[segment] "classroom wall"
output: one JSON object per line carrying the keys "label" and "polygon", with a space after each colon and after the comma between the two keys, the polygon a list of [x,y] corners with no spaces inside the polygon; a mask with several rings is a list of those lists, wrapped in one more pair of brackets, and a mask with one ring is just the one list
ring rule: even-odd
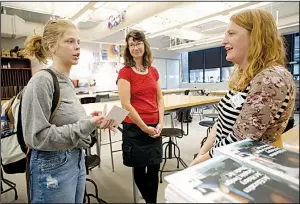
{"label": "classroom wall", "polygon": [[[117,89],[116,80],[118,75],[118,71],[123,65],[117,62],[95,63],[94,53],[100,53],[101,58],[100,47],[100,43],[95,43],[81,42],[81,54],[80,59],[78,65],[74,65],[71,71],[70,76],[71,79],[84,79],[82,80],[95,79],[96,81],[96,86],[92,89],[99,91],[108,91]],[[23,49],[26,37],[16,39],[4,38],[1,39],[1,48],[7,48],[11,49],[18,46]],[[154,59],[180,59],[180,53],[175,52],[166,50],[153,50],[153,55]],[[33,59],[32,64],[33,68],[38,69],[42,67]],[[101,45],[101,49],[107,50],[108,45]],[[158,70],[164,70],[164,67],[159,67]],[[176,86],[179,88],[179,81]],[[49,66],[51,66],[51,61],[49,61]],[[162,76],[166,72],[160,73]]]}
{"label": "classroom wall", "polygon": [[15,39],[9,38],[1,38],[1,50],[2,48],[9,49],[7,48],[12,49],[16,46],[20,46],[18,47],[22,48],[24,47],[24,43],[26,39],[26,37],[22,37],[22,38]]}

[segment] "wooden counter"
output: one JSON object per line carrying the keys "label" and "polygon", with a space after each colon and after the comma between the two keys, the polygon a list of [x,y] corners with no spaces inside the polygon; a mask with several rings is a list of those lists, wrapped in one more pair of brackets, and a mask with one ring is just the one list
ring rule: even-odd
{"label": "wooden counter", "polygon": [[229,90],[218,90],[214,91],[210,91],[210,93],[209,91],[210,95],[226,95],[227,94]]}
{"label": "wooden counter", "polygon": [[76,95],[78,99],[80,99],[86,97],[96,97],[96,95],[104,95],[109,94],[110,99],[112,97],[119,97],[119,94],[118,93],[108,92],[102,92],[100,93],[85,94],[78,94]]}
{"label": "wooden counter", "polygon": [[[165,107],[165,111],[171,111],[179,108],[188,107],[192,107],[211,104],[217,103],[219,102],[221,98],[220,97],[210,96],[195,96],[175,95],[165,95],[164,98]],[[113,101],[102,103],[97,103],[83,104],[83,106],[88,114],[92,113],[94,111],[102,111],[105,103],[107,106],[108,111],[115,105],[121,107],[121,103],[120,100],[116,100],[118,101]]]}
{"label": "wooden counter", "polygon": [[299,125],[298,125],[294,127],[281,135],[278,140],[272,143],[272,145],[291,151],[299,153]]}

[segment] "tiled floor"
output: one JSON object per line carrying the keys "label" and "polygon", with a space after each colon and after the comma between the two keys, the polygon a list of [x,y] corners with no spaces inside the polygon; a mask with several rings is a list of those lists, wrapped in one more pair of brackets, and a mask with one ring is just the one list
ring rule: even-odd
{"label": "tiled floor", "polygon": [[[102,161],[100,169],[97,167],[91,171],[89,177],[95,180],[98,185],[100,196],[101,198],[110,203],[133,203],[132,169],[123,165],[122,160],[122,153],[120,152],[114,153],[115,172],[112,172],[110,154],[109,145],[106,145],[102,147],[101,156]],[[194,153],[198,152],[201,139],[206,135],[206,128],[198,126],[200,116],[194,116],[191,124],[190,122],[190,131],[188,136],[178,140],[181,151],[181,158],[188,164],[192,161]],[[10,203],[10,202],[21,203],[27,202],[26,186],[24,174],[8,175],[3,176],[17,184],[18,197],[19,196],[18,200],[14,201],[14,195],[13,191],[1,195],[1,202]],[[158,198],[158,202],[162,203],[165,202],[164,193],[167,183],[163,182],[162,184],[159,184]],[[174,159],[173,161],[168,161],[166,168],[171,169],[176,167],[176,163]],[[113,149],[116,150],[121,148],[121,142],[113,143]],[[120,132],[112,136],[114,141],[119,140],[121,137]],[[108,142],[108,135],[105,131],[103,138],[103,143]],[[295,124],[299,124],[299,114],[295,114]],[[88,184],[88,191],[94,191],[93,187]],[[166,118],[166,127],[170,124],[169,118]],[[138,202],[144,202],[139,195]],[[96,153],[95,145],[92,150],[92,153]],[[164,176],[169,174],[171,173],[164,173]],[[91,201],[95,203],[95,200]]]}

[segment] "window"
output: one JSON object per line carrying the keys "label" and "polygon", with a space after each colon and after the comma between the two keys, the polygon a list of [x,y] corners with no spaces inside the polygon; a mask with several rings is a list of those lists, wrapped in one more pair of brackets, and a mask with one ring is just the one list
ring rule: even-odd
{"label": "window", "polygon": [[221,65],[221,48],[219,47],[215,48],[210,48],[205,50],[205,68],[219,68]]}
{"label": "window", "polygon": [[294,64],[293,66],[293,70],[294,80],[299,80],[299,62],[298,64]]}
{"label": "window", "polygon": [[294,36],[294,57],[293,55],[294,60],[293,61],[297,63],[293,64],[291,68],[292,68],[292,72],[294,76],[294,80],[299,80],[299,33],[296,33]]}
{"label": "window", "polygon": [[297,36],[296,34],[294,41],[295,39],[294,44],[294,61],[297,61],[298,63],[299,59],[299,32]]}
{"label": "window", "polygon": [[232,67],[222,67],[222,80],[220,81],[224,82],[228,82],[230,78],[233,73],[234,69],[233,65]]}
{"label": "window", "polygon": [[207,83],[213,83],[220,82],[220,68],[208,68],[210,69],[205,69],[205,78],[204,82]]}
{"label": "window", "polygon": [[152,65],[156,68],[159,73],[160,85],[162,89],[168,88],[167,87],[167,64],[166,59],[154,58],[154,61],[153,59]]}
{"label": "window", "polygon": [[181,82],[185,82],[187,83],[189,82],[189,78],[188,73],[189,73],[188,66],[188,52],[184,52],[182,53],[181,54],[182,69],[182,73],[181,75],[182,77]]}
{"label": "window", "polygon": [[199,69],[197,70],[190,70],[190,83],[203,83],[203,69]]}
{"label": "window", "polygon": [[188,66],[190,70],[195,70],[200,69],[204,67],[204,51],[202,50],[198,51],[190,52],[188,54]]}
{"label": "window", "polygon": [[292,53],[293,45],[292,47],[293,39],[293,34],[288,34],[290,35],[284,35],[283,38],[285,42],[286,48],[286,53],[287,61],[288,63],[293,61],[292,57]]}

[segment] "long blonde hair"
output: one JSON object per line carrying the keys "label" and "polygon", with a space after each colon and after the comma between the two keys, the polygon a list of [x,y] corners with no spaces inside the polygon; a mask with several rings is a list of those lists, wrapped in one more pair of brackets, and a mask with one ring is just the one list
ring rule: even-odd
{"label": "long blonde hair", "polygon": [[69,20],[60,19],[56,20],[51,20],[47,22],[44,28],[43,34],[42,36],[37,34],[33,36],[27,38],[25,42],[25,47],[23,51],[24,55],[30,58],[35,58],[41,63],[47,64],[47,60],[51,55],[49,48],[51,46],[56,45],[67,29],[71,28],[75,28],[76,30],[76,26]]}
{"label": "long blonde hair", "polygon": [[264,69],[271,67],[275,65],[280,65],[285,67],[286,61],[286,54],[284,42],[279,31],[278,30],[274,19],[271,13],[264,10],[258,9],[253,9],[249,10],[246,10],[233,15],[230,19],[232,22],[244,28],[249,31],[250,37],[250,46],[247,59],[248,61],[248,66],[244,71],[239,65],[235,64],[235,70],[229,82],[229,88],[238,91],[242,91],[248,86],[250,82],[258,73]]}

